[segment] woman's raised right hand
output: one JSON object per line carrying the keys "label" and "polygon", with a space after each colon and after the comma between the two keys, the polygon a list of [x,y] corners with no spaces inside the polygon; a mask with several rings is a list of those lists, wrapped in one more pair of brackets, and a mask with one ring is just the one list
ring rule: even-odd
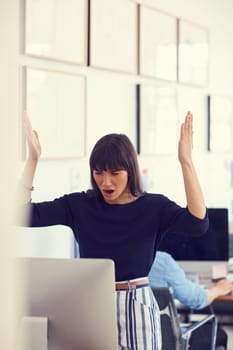
{"label": "woman's raised right hand", "polygon": [[38,133],[34,130],[33,130],[28,116],[26,110],[23,115],[24,129],[28,147],[29,156],[28,156],[30,159],[37,160],[40,158],[42,150],[38,135]]}

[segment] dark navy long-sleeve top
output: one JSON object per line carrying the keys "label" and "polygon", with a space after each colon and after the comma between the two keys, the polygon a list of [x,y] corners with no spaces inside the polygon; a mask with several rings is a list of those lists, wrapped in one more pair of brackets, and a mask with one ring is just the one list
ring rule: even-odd
{"label": "dark navy long-sleeve top", "polygon": [[146,193],[133,202],[125,204],[109,204],[104,201],[102,197],[91,197],[85,192],[81,192],[66,195],[52,201],[30,204],[29,226],[36,226],[65,225],[71,228],[79,245],[80,253],[80,257],[85,258],[101,258],[112,259],[115,263],[116,281],[127,280],[147,276],[153,263],[158,244],[162,236],[167,233],[183,233],[189,235],[201,235],[207,230],[209,224],[207,214],[204,219],[200,219],[192,215],[187,208],[183,208],[163,195]]}

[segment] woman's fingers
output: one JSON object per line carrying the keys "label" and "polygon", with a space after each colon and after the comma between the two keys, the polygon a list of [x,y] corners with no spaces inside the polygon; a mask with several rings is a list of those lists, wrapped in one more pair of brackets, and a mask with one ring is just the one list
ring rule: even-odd
{"label": "woman's fingers", "polygon": [[188,161],[191,157],[191,153],[193,146],[193,117],[191,112],[188,112],[183,123],[182,123],[180,132],[179,151],[179,158],[181,162],[184,161]]}

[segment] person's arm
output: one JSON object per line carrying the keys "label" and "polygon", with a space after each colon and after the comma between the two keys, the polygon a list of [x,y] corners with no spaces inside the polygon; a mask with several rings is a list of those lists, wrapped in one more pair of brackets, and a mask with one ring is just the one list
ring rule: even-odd
{"label": "person's arm", "polygon": [[162,287],[171,287],[173,291],[174,298],[184,305],[185,305],[193,309],[197,309],[202,308],[206,305],[207,301],[207,295],[205,290],[201,287],[187,279],[184,272],[171,255],[165,252],[157,251],[155,260],[149,275],[150,284],[153,286]]}
{"label": "person's arm", "polygon": [[206,208],[204,198],[202,191],[195,168],[192,158],[193,136],[193,118],[192,113],[188,112],[185,118],[184,122],[181,126],[179,145],[178,156],[180,162],[183,175],[184,184],[185,190],[188,209],[191,214],[201,219],[205,218],[206,212]]}
{"label": "person's arm", "polygon": [[29,119],[26,113],[24,113],[24,126],[25,134],[27,142],[28,150],[28,155],[23,172],[20,183],[20,200],[24,203],[30,202],[31,197],[31,192],[33,189],[33,182],[37,166],[41,153],[41,147],[37,132],[33,130]]}
{"label": "person's arm", "polygon": [[232,281],[226,280],[228,279],[223,279],[214,284],[213,287],[209,288],[206,290],[207,294],[207,303],[210,304],[217,298],[220,296],[223,296],[233,292],[233,285]]}
{"label": "person's arm", "polygon": [[181,267],[177,263],[170,254],[165,252],[157,251],[155,260],[152,266],[152,268],[149,274],[149,281],[152,286],[163,287],[171,287],[173,291],[174,298],[178,300],[178,301],[192,309],[199,309],[203,308],[209,304],[215,299],[220,296],[225,295],[233,291],[233,285],[231,281],[227,280],[222,280],[216,283],[213,287],[206,289],[191,281],[187,279],[185,274]]}

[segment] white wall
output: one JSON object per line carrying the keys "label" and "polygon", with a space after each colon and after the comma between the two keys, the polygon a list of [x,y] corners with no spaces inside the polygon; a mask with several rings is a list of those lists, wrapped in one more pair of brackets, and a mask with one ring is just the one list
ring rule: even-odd
{"label": "white wall", "polygon": [[20,305],[20,301],[18,291],[17,275],[13,262],[13,222],[15,197],[16,171],[17,137],[17,124],[15,121],[18,114],[18,69],[17,64],[18,36],[18,26],[17,7],[14,0],[2,0],[0,3],[0,41],[1,45],[0,50],[0,117],[1,122],[0,133],[0,138],[1,142],[0,153],[1,168],[0,175],[0,220],[1,224],[0,237],[0,270],[1,280],[0,287],[1,291],[0,306],[0,311],[1,315],[0,322],[0,340],[1,348],[11,350],[15,349],[16,341],[15,335],[16,313]]}
{"label": "white wall", "polygon": [[[180,109],[180,116],[184,115],[185,111],[190,109],[194,114],[194,153],[196,157],[196,162],[205,194],[207,205],[212,206],[228,206],[231,210],[232,190],[230,187],[230,162],[232,159],[232,154],[222,155],[210,154],[206,152],[207,136],[207,129],[205,93],[233,96],[233,41],[230,39],[233,33],[233,24],[231,16],[233,12],[233,2],[230,0],[225,0],[221,2],[217,0],[193,1],[178,0],[174,1],[170,0],[140,0],[140,3],[150,5],[183,19],[185,19],[201,25],[207,28],[209,32],[210,50],[209,84],[205,89],[195,88],[188,86],[179,86],[179,99],[183,101],[187,101],[184,109],[184,103]],[[155,175],[154,181],[159,184],[159,190],[165,191],[177,198],[181,199],[181,184],[178,180],[179,174],[174,163],[164,157],[158,157],[158,159],[154,159],[155,169],[153,172]],[[175,169],[175,176],[172,169]],[[176,188],[179,183],[179,190]]]}
{"label": "white wall", "polygon": [[[206,88],[192,87],[187,85],[167,83],[177,88],[179,113],[181,121],[187,110],[191,110],[194,115],[194,155],[200,178],[208,206],[228,206],[231,210],[231,204],[233,191],[230,187],[230,164],[233,154],[210,154],[206,152],[207,132],[206,93],[224,94],[233,97],[233,22],[231,17],[233,12],[233,2],[229,0],[188,0],[137,0],[138,3],[147,4],[174,16],[188,20],[207,28],[209,32],[210,50],[209,83]],[[94,144],[99,137],[108,132],[123,132],[129,135],[133,142],[136,142],[135,109],[135,84],[142,82],[165,84],[164,82],[132,75],[116,73],[104,70],[81,66],[30,58],[20,54],[20,65],[26,65],[43,67],[84,74],[87,78],[87,153],[84,159],[56,161],[41,161],[34,184],[36,189],[33,193],[33,200],[49,199],[67,192],[85,189],[89,187],[88,156]],[[140,157],[140,167],[149,169],[150,190],[164,193],[179,203],[185,204],[183,187],[180,169],[176,155],[168,156]],[[20,163],[20,168],[24,165]]]}

